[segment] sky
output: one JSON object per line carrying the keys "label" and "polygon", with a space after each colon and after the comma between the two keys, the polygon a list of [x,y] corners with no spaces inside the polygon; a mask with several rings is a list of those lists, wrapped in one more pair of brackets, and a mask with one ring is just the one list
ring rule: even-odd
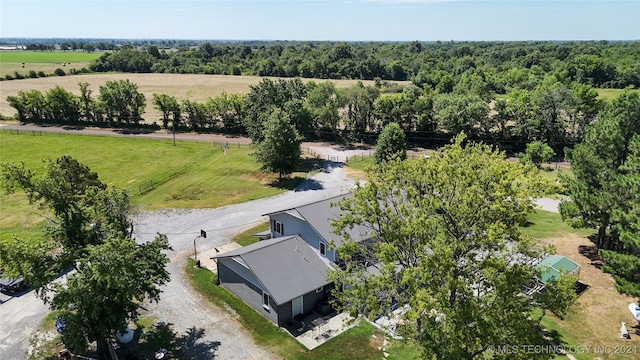
{"label": "sky", "polygon": [[500,1],[468,0],[238,0],[232,1],[214,0],[186,1],[164,0],[86,0],[82,1],[62,0],[0,0],[0,37],[39,38],[178,39],[217,40],[380,41],[515,41],[542,40],[640,40],[640,0],[625,0],[621,1],[595,0],[504,0]]}

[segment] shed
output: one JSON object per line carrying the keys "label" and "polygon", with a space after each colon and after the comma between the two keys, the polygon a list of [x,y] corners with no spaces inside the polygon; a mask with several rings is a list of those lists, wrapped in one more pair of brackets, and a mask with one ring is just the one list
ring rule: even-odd
{"label": "shed", "polygon": [[556,255],[550,255],[541,261],[536,267],[541,270],[540,276],[540,280],[546,285],[550,280],[558,277],[561,273],[579,275],[580,271],[580,265],[576,263],[568,258],[564,256]]}

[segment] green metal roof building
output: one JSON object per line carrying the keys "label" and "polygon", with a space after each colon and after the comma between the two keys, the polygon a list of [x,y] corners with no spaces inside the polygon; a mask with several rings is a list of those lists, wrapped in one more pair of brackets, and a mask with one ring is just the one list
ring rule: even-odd
{"label": "green metal roof building", "polygon": [[550,255],[541,261],[537,266],[541,270],[540,279],[544,284],[547,284],[549,280],[556,278],[562,273],[579,275],[580,271],[580,265],[574,262],[566,257],[558,255]]}

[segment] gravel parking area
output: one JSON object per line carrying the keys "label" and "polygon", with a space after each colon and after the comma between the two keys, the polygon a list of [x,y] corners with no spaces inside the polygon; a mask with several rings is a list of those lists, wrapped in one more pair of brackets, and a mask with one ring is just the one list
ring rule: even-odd
{"label": "gravel parking area", "polygon": [[[354,187],[354,180],[346,178],[341,162],[347,157],[368,155],[369,148],[346,148],[330,144],[320,144],[304,143],[305,150],[314,152],[325,161],[325,169],[310,178],[293,191],[273,197],[214,209],[166,210],[139,214],[134,221],[134,236],[140,241],[149,241],[158,233],[166,233],[173,249],[169,254],[171,261],[168,267],[172,280],[164,287],[160,302],[145,305],[149,315],[154,315],[158,322],[169,323],[178,337],[191,337],[192,346],[187,349],[194,358],[249,359],[270,359],[274,356],[255,345],[250,337],[233,316],[210,304],[199,296],[189,285],[184,273],[184,267],[189,256],[193,255],[193,242],[203,229],[207,232],[207,239],[197,239],[198,252],[206,251],[227,243],[237,234],[267,219],[261,215],[274,211],[290,208],[347,192]],[[0,360],[24,359],[29,345],[29,339],[49,310],[31,291],[14,297],[0,293]],[[543,209],[557,212],[557,201],[539,201]],[[4,125],[4,128],[39,129],[34,127]],[[115,133],[102,130],[94,130],[98,134]]]}
{"label": "gravel parking area", "polygon": [[233,236],[266,219],[262,215],[269,212],[288,208],[344,193],[353,187],[354,181],[344,178],[344,171],[340,165],[327,162],[326,170],[310,178],[297,189],[278,196],[215,209],[181,210],[167,210],[141,214],[135,221],[134,229],[135,237],[141,241],[151,240],[157,232],[167,234],[173,249],[169,254],[171,261],[169,268],[172,279],[163,289],[163,293],[159,302],[145,305],[148,313],[157,319],[170,324],[179,338],[197,330],[200,335],[192,349],[200,353],[190,355],[210,357],[214,356],[225,359],[272,359],[273,355],[256,346],[233,316],[210,304],[194,291],[190,287],[184,273],[184,267],[189,256],[193,256],[193,241],[199,235],[201,229],[207,231],[207,239],[199,238],[196,243],[198,254],[229,242]]}

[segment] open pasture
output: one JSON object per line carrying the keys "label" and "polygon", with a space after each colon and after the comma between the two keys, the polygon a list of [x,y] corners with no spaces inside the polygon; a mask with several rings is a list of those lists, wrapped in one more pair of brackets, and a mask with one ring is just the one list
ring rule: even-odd
{"label": "open pasture", "polygon": [[[105,73],[101,74],[88,74],[70,75],[61,77],[55,76],[43,78],[2,81],[2,96],[0,100],[0,115],[11,116],[15,114],[14,109],[10,107],[6,100],[7,96],[16,94],[20,91],[38,90],[44,92],[58,85],[79,96],[78,82],[86,82],[90,84],[90,88],[93,92],[92,96],[97,97],[99,91],[99,87],[109,81],[128,79],[138,85],[139,91],[145,95],[147,102],[146,111],[143,117],[146,122],[159,121],[162,117],[161,112],[153,108],[151,101],[153,93],[164,93],[175,97],[180,101],[187,100],[203,102],[209,98],[218,96],[223,92],[230,93],[249,93],[251,85],[257,85],[263,77],[252,76],[212,75],[190,74],[134,74]],[[303,81],[314,81],[319,82],[330,81],[340,88],[350,87],[359,80],[343,80],[303,79]],[[362,81],[366,85],[373,85],[374,81]]]}
{"label": "open pasture", "polygon": [[12,75],[17,72],[25,76],[31,71],[37,72],[41,71],[48,75],[53,73],[59,67],[68,73],[70,69],[74,68],[77,70],[87,66],[89,62],[99,57],[103,53],[69,52],[56,51],[48,52],[24,51],[0,51],[0,78],[8,74]]}
{"label": "open pasture", "polygon": [[[41,175],[44,170],[44,158],[50,157],[54,159],[64,155],[72,156],[98,173],[100,180],[106,184],[126,189],[132,195],[134,204],[146,209],[175,208],[197,208],[216,207],[279,194],[287,189],[286,185],[274,186],[277,175],[261,173],[254,157],[249,155],[253,150],[246,145],[230,144],[227,159],[223,154],[220,143],[185,141],[178,141],[174,148],[172,140],[108,136],[90,136],[44,133],[20,133],[0,131],[0,162],[21,163]],[[15,233],[21,236],[37,236],[43,211],[28,205],[22,193],[7,195],[3,191],[0,197],[0,213],[4,214],[0,220],[0,241]],[[155,189],[140,195],[140,188],[151,181]],[[304,179],[305,174],[293,173],[292,178]]]}

